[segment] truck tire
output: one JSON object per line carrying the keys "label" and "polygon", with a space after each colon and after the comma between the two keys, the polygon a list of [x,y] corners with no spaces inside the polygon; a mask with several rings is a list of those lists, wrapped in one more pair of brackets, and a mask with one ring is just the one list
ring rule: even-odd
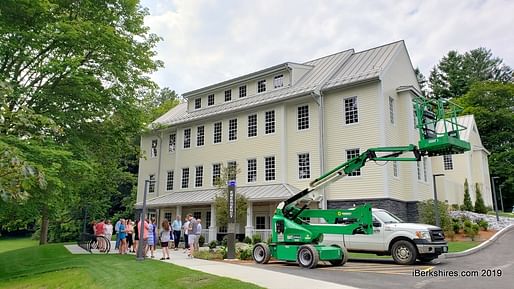
{"label": "truck tire", "polygon": [[330,264],[334,266],[340,266],[345,264],[348,260],[348,252],[346,248],[345,247],[341,247],[337,245],[332,245],[332,246],[340,248],[342,252],[342,258],[337,260],[329,260]]}
{"label": "truck tire", "polygon": [[317,251],[314,246],[310,245],[304,245],[299,248],[297,255],[297,260],[299,264],[302,268],[306,268],[311,269],[316,267],[319,261],[319,255]]}
{"label": "truck tire", "polygon": [[266,264],[270,261],[271,255],[269,247],[266,243],[259,243],[254,246],[252,254],[254,261],[259,264]]}
{"label": "truck tire", "polygon": [[399,240],[394,243],[392,247],[391,254],[394,260],[397,264],[406,265],[410,265],[415,263],[417,256],[417,251],[415,247],[411,242],[404,240]]}

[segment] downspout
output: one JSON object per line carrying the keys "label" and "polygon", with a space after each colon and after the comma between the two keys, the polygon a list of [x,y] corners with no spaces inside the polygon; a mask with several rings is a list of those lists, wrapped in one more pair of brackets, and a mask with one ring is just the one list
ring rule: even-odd
{"label": "downspout", "polygon": [[[325,153],[324,149],[325,145],[324,126],[324,103],[322,94],[321,90],[317,89],[311,93],[314,100],[318,105],[318,117],[319,143],[318,141],[319,148],[319,152],[320,174],[323,174],[325,171]],[[326,191],[324,185],[321,189],[321,194],[322,198],[321,205],[321,209],[327,209]]]}
{"label": "downspout", "polygon": [[161,166],[161,162],[163,155],[162,144],[163,134],[163,130],[162,132],[161,130],[160,135],[157,135],[160,144],[159,146],[159,150],[158,165],[156,177],[156,188],[157,196],[160,196],[160,184]]}

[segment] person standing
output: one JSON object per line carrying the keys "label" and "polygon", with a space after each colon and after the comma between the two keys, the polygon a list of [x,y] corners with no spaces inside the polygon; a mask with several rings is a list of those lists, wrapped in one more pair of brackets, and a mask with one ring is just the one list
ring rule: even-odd
{"label": "person standing", "polygon": [[170,259],[168,247],[170,239],[171,233],[171,229],[169,223],[167,219],[163,219],[165,220],[161,223],[162,228],[159,234],[163,255],[163,256],[160,260]]}
{"label": "person standing", "polygon": [[105,241],[103,237],[105,237],[105,226],[104,219],[101,219],[100,222],[97,223],[95,227],[95,232],[97,239],[98,248],[100,252],[104,252],[106,247]]}
{"label": "person standing", "polygon": [[189,223],[188,216],[186,216],[185,220],[182,227],[184,232],[184,252],[182,253],[186,253],[188,251],[189,247]]}
{"label": "person standing", "polygon": [[174,220],[172,224],[174,244],[174,250],[177,251],[180,240],[182,225],[181,216],[179,215],[177,215],[175,220]]}
{"label": "person standing", "polygon": [[126,252],[126,235],[125,220],[121,218],[120,223],[119,229],[119,233],[118,235],[120,240],[119,249],[119,254],[125,254]]}
{"label": "person standing", "polygon": [[148,249],[150,250],[151,258],[155,258],[154,254],[155,250],[156,240],[157,242],[156,235],[156,228],[155,219],[152,218],[150,224],[149,222],[148,231]]}
{"label": "person standing", "polygon": [[188,228],[188,236],[189,250],[188,255],[191,259],[192,258],[194,257],[195,245],[195,241],[197,233],[198,228],[196,219],[191,215],[193,214],[188,214],[189,225]]}
{"label": "person standing", "polygon": [[139,220],[138,227],[138,229],[139,233],[142,229],[143,231],[143,240],[139,240],[139,242],[138,246],[142,246],[142,249],[144,253],[145,256],[145,258],[148,250],[148,232],[149,226],[148,221],[146,218],[143,224],[143,228],[142,228]]}
{"label": "person standing", "polygon": [[134,243],[132,252],[137,252],[138,248],[139,238],[139,234],[140,234],[138,229],[139,225],[138,225],[140,221],[137,221],[135,225],[134,226]]}
{"label": "person standing", "polygon": [[201,234],[202,230],[201,219],[197,219],[197,229],[195,239],[195,250],[198,251],[199,251],[199,241]]}
{"label": "person standing", "polygon": [[109,242],[111,241],[113,232],[113,227],[110,220],[107,220],[105,225],[104,230],[105,237],[108,241]]}
{"label": "person standing", "polygon": [[115,230],[116,236],[116,240],[115,249],[119,249],[120,240],[119,235],[120,230],[119,230],[121,223],[121,217],[116,223],[114,228]]}
{"label": "person standing", "polygon": [[126,230],[127,236],[126,234],[127,247],[128,251],[131,251],[133,248],[133,227],[132,223],[130,219],[127,219],[126,222]]}

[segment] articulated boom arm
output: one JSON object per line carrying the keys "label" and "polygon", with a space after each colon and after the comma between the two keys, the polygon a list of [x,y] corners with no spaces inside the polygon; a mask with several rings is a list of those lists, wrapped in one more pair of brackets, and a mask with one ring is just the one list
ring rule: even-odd
{"label": "articulated boom arm", "polygon": [[[391,147],[371,148],[358,156],[348,161],[343,163],[312,181],[307,188],[288,199],[279,205],[279,209],[282,209],[283,215],[289,219],[293,220],[299,216],[306,207],[306,205],[302,208],[296,208],[296,202],[304,197],[314,190],[333,182],[365,166],[366,162],[370,160],[375,161],[420,161],[422,153],[415,145],[408,145],[410,146]],[[410,157],[400,157],[403,153],[412,152],[414,156]]]}

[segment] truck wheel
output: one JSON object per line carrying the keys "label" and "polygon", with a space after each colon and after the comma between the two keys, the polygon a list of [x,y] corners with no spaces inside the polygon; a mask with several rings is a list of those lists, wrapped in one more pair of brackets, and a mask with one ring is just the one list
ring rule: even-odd
{"label": "truck wheel", "polygon": [[264,243],[259,243],[254,246],[253,251],[253,258],[257,264],[266,264],[270,261],[271,255],[270,250],[268,245]]}
{"label": "truck wheel", "polygon": [[346,248],[345,247],[341,247],[337,245],[332,245],[332,246],[340,248],[342,252],[342,258],[337,260],[329,260],[330,264],[334,266],[340,266],[345,264],[348,260],[348,252]]}
{"label": "truck wheel", "polygon": [[399,240],[394,243],[392,247],[392,251],[391,253],[394,260],[397,264],[405,265],[409,265],[414,264],[417,256],[417,252],[416,249],[413,244],[408,241],[404,240]]}
{"label": "truck wheel", "polygon": [[299,264],[302,268],[306,268],[311,269],[316,267],[319,261],[319,255],[317,251],[314,246],[310,245],[304,245],[299,248],[297,255],[297,260]]}

